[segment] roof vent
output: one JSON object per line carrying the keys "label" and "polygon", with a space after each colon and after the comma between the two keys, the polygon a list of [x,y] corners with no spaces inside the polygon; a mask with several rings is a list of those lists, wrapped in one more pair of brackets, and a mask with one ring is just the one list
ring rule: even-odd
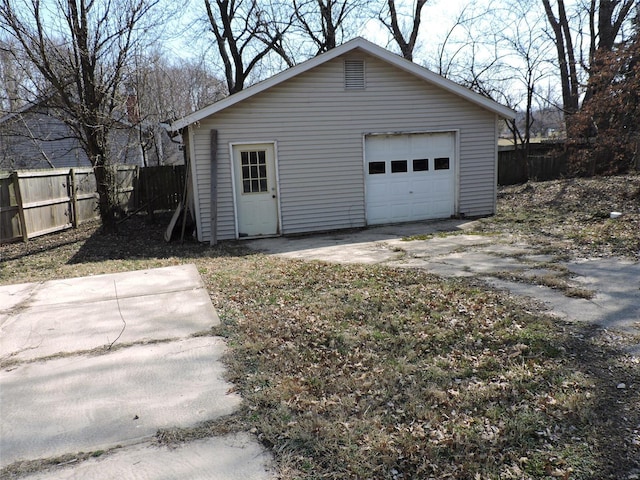
{"label": "roof vent", "polygon": [[345,84],[346,89],[365,89],[365,75],[364,60],[359,60],[345,60],[344,64]]}

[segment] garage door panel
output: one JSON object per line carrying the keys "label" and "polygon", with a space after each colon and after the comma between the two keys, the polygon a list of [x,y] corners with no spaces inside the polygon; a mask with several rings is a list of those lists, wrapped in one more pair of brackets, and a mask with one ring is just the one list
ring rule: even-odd
{"label": "garage door panel", "polygon": [[406,192],[410,191],[410,182],[407,178],[407,180],[392,180],[389,184],[389,194],[394,197],[398,197],[402,198],[406,197]]}
{"label": "garage door panel", "polygon": [[[365,140],[365,164],[367,220],[368,224],[377,224],[450,217],[455,211],[455,135],[451,133],[439,133],[437,134],[414,134],[369,136]],[[370,162],[378,162],[373,169],[368,168]],[[378,172],[373,175],[368,172]]]}
{"label": "garage door panel", "polygon": [[398,204],[391,206],[390,211],[391,209],[391,215],[399,221],[404,221],[410,217],[411,213],[411,204],[407,203],[405,204]]}
{"label": "garage door panel", "polygon": [[416,195],[428,195],[432,188],[432,181],[425,176],[421,176],[423,177],[418,179],[414,178],[410,183],[409,189]]}
{"label": "garage door panel", "polygon": [[411,215],[412,218],[421,217],[428,218],[431,214],[431,208],[429,204],[423,203],[412,204]]}
{"label": "garage door panel", "polygon": [[374,199],[387,197],[388,195],[389,186],[381,183],[372,184],[368,185],[369,190],[369,196],[372,201],[376,201]]}
{"label": "garage door panel", "polygon": [[371,218],[371,222],[374,224],[383,223],[383,220],[389,217],[390,213],[389,212],[389,207],[385,205],[381,205],[377,206],[370,206],[368,210],[368,214]]}

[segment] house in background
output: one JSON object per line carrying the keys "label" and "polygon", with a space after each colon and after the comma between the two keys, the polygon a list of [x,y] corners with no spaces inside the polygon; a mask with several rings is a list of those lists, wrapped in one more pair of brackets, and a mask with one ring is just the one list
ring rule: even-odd
{"label": "house in background", "polygon": [[[6,115],[0,119],[0,170],[7,170],[86,167],[92,166],[84,151],[68,126],[56,116],[52,109],[42,104],[31,104],[17,112]],[[118,122],[109,139],[111,152],[114,157],[112,163],[146,166],[183,163],[183,154],[179,149],[179,145],[173,142],[165,130],[158,125],[142,123],[142,127],[125,122]]]}
{"label": "house in background", "polygon": [[502,118],[514,118],[515,112],[359,37],[177,121],[169,128],[183,134],[191,175],[198,240],[214,243],[218,240],[304,233],[457,216],[477,217],[495,213],[496,197],[498,140]]}

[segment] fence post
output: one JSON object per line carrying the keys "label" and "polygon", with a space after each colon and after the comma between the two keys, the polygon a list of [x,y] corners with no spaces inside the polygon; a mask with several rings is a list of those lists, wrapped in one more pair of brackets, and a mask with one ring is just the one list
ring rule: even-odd
{"label": "fence post", "polygon": [[19,219],[21,226],[22,238],[24,242],[28,242],[28,234],[25,216],[24,213],[22,197],[20,189],[19,178],[19,172],[15,171],[12,175],[12,179],[14,187],[14,192],[18,209],[18,213]]}
{"label": "fence post", "polygon": [[70,172],[71,182],[71,192],[72,206],[71,210],[72,222],[73,228],[78,228],[79,221],[78,218],[79,214],[78,213],[77,183],[75,169],[71,168]]}

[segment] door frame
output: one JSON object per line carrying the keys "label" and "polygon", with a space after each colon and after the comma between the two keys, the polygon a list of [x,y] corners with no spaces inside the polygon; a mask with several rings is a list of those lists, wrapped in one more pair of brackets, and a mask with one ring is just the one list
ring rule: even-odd
{"label": "door frame", "polygon": [[460,129],[439,129],[437,130],[399,131],[373,132],[366,132],[362,134],[363,175],[362,178],[363,183],[365,224],[369,225],[367,217],[367,183],[366,178],[367,174],[366,141],[367,137],[381,136],[386,135],[398,135],[443,134],[452,134],[454,138],[454,169],[453,173],[454,179],[454,215],[459,214],[460,168]]}
{"label": "door frame", "polygon": [[[229,155],[231,171],[231,179],[233,203],[235,239],[240,239],[239,233],[238,204],[237,206],[238,198],[236,194],[236,175],[238,172],[235,166],[234,149],[236,147],[258,145],[271,145],[273,149],[274,174],[276,185],[276,203],[277,225],[277,233],[272,236],[278,236],[282,235],[282,221],[280,197],[280,187],[277,140],[268,140],[266,141],[243,141],[229,142]],[[262,238],[264,237],[242,237],[242,239]]]}

